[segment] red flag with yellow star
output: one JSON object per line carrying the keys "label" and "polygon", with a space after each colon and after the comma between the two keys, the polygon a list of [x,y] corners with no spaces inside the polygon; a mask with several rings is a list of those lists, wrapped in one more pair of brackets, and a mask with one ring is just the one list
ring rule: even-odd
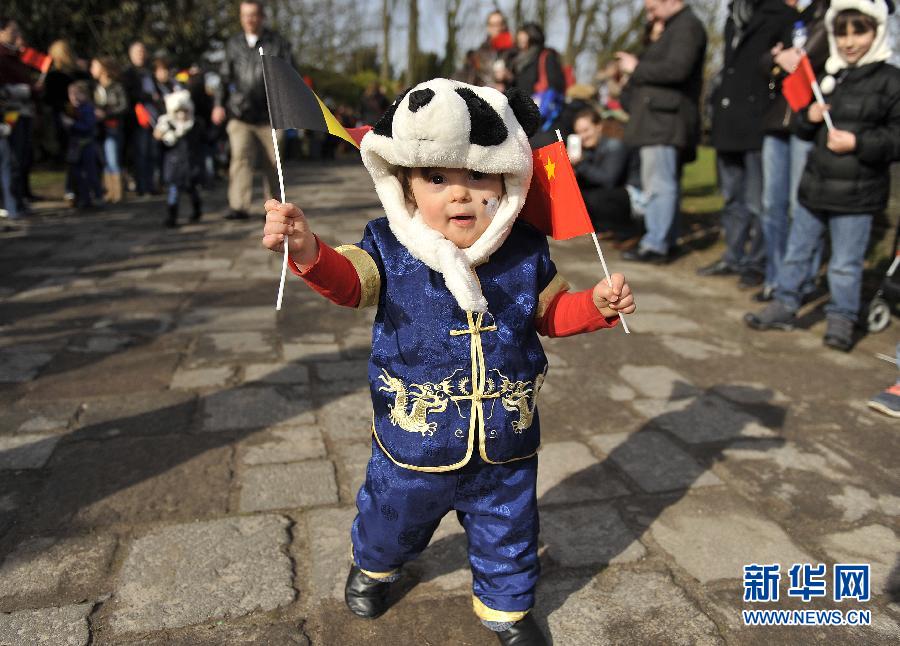
{"label": "red flag with yellow star", "polygon": [[531,185],[524,205],[519,217],[524,221],[557,240],[563,240],[593,232],[594,230],[565,148],[562,142],[557,142],[533,151],[533,173]]}

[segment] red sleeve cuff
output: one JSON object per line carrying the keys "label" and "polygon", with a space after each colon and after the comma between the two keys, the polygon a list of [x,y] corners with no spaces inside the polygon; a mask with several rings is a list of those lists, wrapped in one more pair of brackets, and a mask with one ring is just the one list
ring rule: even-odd
{"label": "red sleeve cuff", "polygon": [[316,237],[318,245],[318,255],[313,264],[302,270],[289,255],[288,262],[291,272],[300,277],[315,291],[336,304],[349,307],[356,307],[360,304],[361,292],[361,287],[359,278],[353,264],[346,258]]}
{"label": "red sleeve cuff", "polygon": [[553,337],[563,337],[616,326],[619,322],[619,316],[608,318],[604,317],[597,309],[592,300],[592,290],[588,289],[577,293],[571,293],[567,291],[560,292],[553,300],[542,318],[536,321],[537,331],[544,336]]}

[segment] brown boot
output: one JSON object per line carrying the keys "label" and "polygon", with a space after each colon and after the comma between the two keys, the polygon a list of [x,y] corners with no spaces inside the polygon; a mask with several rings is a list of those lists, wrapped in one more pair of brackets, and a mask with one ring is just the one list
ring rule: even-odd
{"label": "brown boot", "polygon": [[108,177],[107,197],[107,201],[113,203],[118,203],[122,201],[122,177],[120,173],[110,173],[105,175]]}

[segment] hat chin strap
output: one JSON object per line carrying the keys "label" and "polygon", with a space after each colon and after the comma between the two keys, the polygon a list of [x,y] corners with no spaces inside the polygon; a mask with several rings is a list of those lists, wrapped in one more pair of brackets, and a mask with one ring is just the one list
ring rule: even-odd
{"label": "hat chin strap", "polygon": [[391,230],[412,256],[443,276],[448,289],[462,309],[467,311],[486,312],[488,307],[473,267],[487,260],[506,240],[524,201],[521,197],[521,183],[508,174],[503,177],[507,182],[507,192],[503,197],[495,214],[487,229],[470,248],[461,249],[425,223],[419,211],[405,202],[400,182],[392,175],[380,178],[376,183],[376,190],[384,206]]}

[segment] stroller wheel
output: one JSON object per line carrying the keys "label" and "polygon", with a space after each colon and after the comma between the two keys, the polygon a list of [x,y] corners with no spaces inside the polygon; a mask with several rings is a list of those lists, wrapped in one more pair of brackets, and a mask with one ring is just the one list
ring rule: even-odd
{"label": "stroller wheel", "polygon": [[868,307],[867,318],[867,328],[870,333],[877,333],[882,331],[889,325],[891,317],[891,309],[887,301],[879,297],[877,297],[870,302]]}

